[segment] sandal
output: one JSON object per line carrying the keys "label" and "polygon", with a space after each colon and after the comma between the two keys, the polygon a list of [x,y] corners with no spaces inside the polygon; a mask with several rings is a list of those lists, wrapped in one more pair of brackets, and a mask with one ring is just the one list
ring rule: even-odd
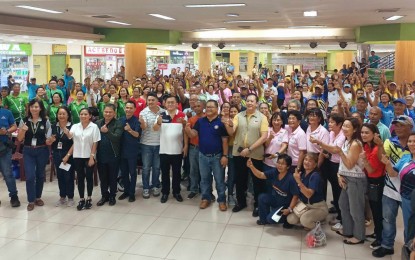
{"label": "sandal", "polygon": [[340,232],[341,231],[336,231],[335,233],[341,236],[348,238],[352,238],[354,236],[352,235],[346,235]]}

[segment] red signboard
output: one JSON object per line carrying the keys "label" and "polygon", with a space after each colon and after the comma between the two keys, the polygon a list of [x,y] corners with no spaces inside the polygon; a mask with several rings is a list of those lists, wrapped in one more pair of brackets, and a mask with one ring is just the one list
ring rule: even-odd
{"label": "red signboard", "polygon": [[158,69],[163,70],[167,70],[168,68],[168,64],[162,63],[164,64],[158,64]]}
{"label": "red signboard", "polygon": [[84,46],[84,52],[85,56],[124,56],[125,47],[115,47],[97,46]]}

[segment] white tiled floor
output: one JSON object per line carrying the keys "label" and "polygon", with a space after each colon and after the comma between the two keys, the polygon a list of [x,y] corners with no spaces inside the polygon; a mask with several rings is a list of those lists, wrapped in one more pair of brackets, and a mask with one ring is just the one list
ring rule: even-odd
{"label": "white tiled floor", "polygon": [[[26,211],[26,200],[25,183],[18,181],[18,186],[22,206],[16,209],[10,207],[4,181],[0,181],[0,199],[3,203],[0,207],[0,259],[39,259],[43,260],[88,259],[188,259],[196,260],[209,259],[241,260],[260,259],[320,260],[373,259],[368,241],[364,245],[350,246],[344,245],[341,238],[329,229],[328,225],[323,226],[327,234],[328,243],[325,247],[311,249],[306,247],[304,240],[306,232],[300,229],[286,230],[279,226],[257,226],[250,210],[233,214],[229,208],[227,212],[220,212],[216,203],[203,211],[198,208],[200,197],[179,204],[171,196],[166,204],[161,204],[158,198],[143,199],[139,189],[136,202],[118,201],[114,208],[107,205],[100,207],[94,205],[100,199],[99,188],[94,186],[93,209],[79,212],[74,208],[54,207],[59,196],[56,178],[53,183],[46,182],[43,197],[46,206],[36,208],[31,212]],[[395,255],[384,259],[400,259],[400,248],[402,244],[402,217],[398,216],[398,235],[395,247]],[[369,227],[366,233],[372,233],[374,227]],[[187,191],[182,191],[183,198],[187,197]]]}

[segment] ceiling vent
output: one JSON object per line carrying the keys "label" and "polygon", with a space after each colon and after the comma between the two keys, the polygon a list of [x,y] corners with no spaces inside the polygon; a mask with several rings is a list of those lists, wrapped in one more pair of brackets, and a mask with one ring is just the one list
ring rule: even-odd
{"label": "ceiling vent", "polygon": [[104,15],[91,15],[90,17],[94,18],[105,19],[116,18],[110,15],[102,14]]}
{"label": "ceiling vent", "polygon": [[390,8],[386,9],[378,9],[377,12],[380,13],[391,13],[396,12],[400,10],[400,8]]}
{"label": "ceiling vent", "polygon": [[251,26],[238,26],[239,28],[244,29],[251,29]]}

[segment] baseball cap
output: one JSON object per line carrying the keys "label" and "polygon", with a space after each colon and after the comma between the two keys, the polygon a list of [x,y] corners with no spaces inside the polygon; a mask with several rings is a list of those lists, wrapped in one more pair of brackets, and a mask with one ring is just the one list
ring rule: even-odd
{"label": "baseball cap", "polygon": [[351,85],[349,84],[344,84],[344,88],[351,88]]}
{"label": "baseball cap", "polygon": [[401,103],[405,105],[407,104],[406,100],[402,98],[397,98],[399,99],[396,99],[392,102],[393,104],[397,103]]}
{"label": "baseball cap", "polygon": [[413,119],[408,116],[404,115],[400,115],[402,116],[395,117],[393,121],[392,120],[392,124],[400,123],[404,125],[409,125],[413,126],[414,124]]}

